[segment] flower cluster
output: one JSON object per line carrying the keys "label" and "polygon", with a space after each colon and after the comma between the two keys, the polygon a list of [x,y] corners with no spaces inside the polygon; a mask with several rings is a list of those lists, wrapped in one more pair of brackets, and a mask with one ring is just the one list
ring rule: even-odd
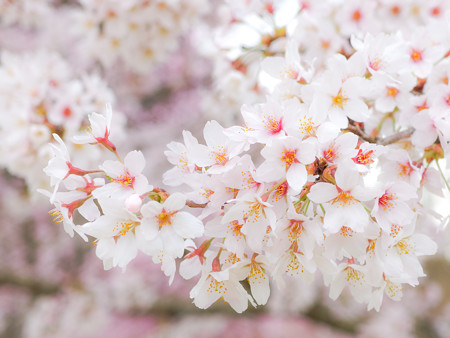
{"label": "flower cluster", "polygon": [[27,27],[32,27],[39,26],[41,19],[48,15],[51,11],[52,0],[40,0],[32,1],[20,0],[18,1],[2,0],[0,2],[0,26],[7,26],[17,24]]}
{"label": "flower cluster", "polygon": [[80,9],[73,9],[69,18],[72,25],[71,33],[79,39],[78,46],[84,57],[98,61],[105,67],[109,68],[116,64],[117,59],[123,61],[127,67],[136,72],[145,73],[152,69],[157,64],[165,60],[169,54],[177,48],[180,36],[205,13],[208,7],[208,2],[203,0],[187,1],[169,1],[161,0],[157,1],[133,0],[118,4],[115,0],[104,0],[88,1],[80,1],[81,5]]}
{"label": "flower cluster", "polygon": [[[443,12],[419,19],[431,24],[411,28],[411,33],[378,33],[376,25],[365,27],[362,20],[370,17],[355,1],[337,2],[327,13],[304,2],[299,15],[304,16],[292,35],[277,29],[265,43],[267,48],[281,47],[275,52],[267,52],[259,67],[277,83],[263,103],[242,105],[241,112],[245,125],[225,128],[215,121],[208,122],[203,129],[204,145],[188,131],[183,132],[183,142],[170,142],[165,153],[173,168],[164,174],[164,184],[185,190],[170,194],[151,185],[143,174],[145,159],[140,151],[131,151],[122,159],[110,138],[111,116],[90,115],[92,134],[74,139],[79,143],[100,144],[118,159],[105,161],[92,171],[73,166],[63,141],[55,134],[54,157],[44,171],[51,177],[54,192],[48,194],[55,207],[52,213],[70,235],[76,232],[83,238],[93,236],[97,255],[103,262],[106,269],[117,266],[124,268],[140,251],[150,256],[172,280],[177,268],[176,260],[180,259],[179,274],[186,279],[200,276],[190,295],[197,307],[206,308],[222,298],[237,312],[245,311],[249,304],[264,305],[270,296],[270,282],[282,287],[289,278],[311,281],[320,273],[332,299],[337,299],[346,287],[357,301],[379,311],[385,293],[391,299],[400,300],[405,283],[415,287],[425,274],[418,257],[437,253],[437,246],[430,236],[446,222],[444,218],[426,207],[427,194],[442,195],[444,184],[450,190],[441,163],[450,156],[450,61],[448,27]],[[338,43],[329,54],[319,52],[323,59],[315,61],[307,53],[317,54],[313,44],[321,40],[300,38],[303,24],[317,12],[334,16],[340,25],[336,31]],[[352,19],[363,32],[372,30],[375,34],[353,35]],[[382,1],[374,3],[378,14],[393,4]],[[274,10],[268,2],[260,9],[271,14]],[[185,206],[198,209],[190,213],[182,210]],[[330,48],[331,43],[321,43],[321,48]]]}
{"label": "flower cluster", "polygon": [[[87,127],[87,115],[93,111],[101,109],[108,103],[114,103],[114,96],[103,80],[93,74],[76,75],[73,69],[56,53],[43,52],[22,54],[9,53],[5,51],[1,55],[0,78],[0,90],[2,94],[0,102],[0,136],[3,141],[0,147],[0,166],[7,169],[11,174],[25,179],[32,193],[36,188],[47,186],[45,175],[42,175],[42,169],[51,157],[51,149],[48,144],[52,139],[52,132],[64,139],[69,139]],[[91,160],[98,157],[99,151],[91,150],[87,154],[82,146],[71,150],[72,156],[87,164]],[[117,113],[117,122],[121,116]],[[118,124],[118,135],[121,129]]]}
{"label": "flower cluster", "polygon": [[[117,266],[124,268],[140,251],[151,256],[155,262],[161,262],[165,273],[173,278],[176,268],[175,259],[182,257],[187,244],[186,240],[201,236],[204,231],[203,223],[191,214],[180,210],[186,205],[186,197],[180,193],[169,195],[160,190],[152,187],[142,172],[145,166],[145,159],[140,151],[130,151],[122,161],[110,137],[111,111],[105,116],[95,113],[90,115],[91,131],[87,135],[74,138],[76,143],[83,144],[100,145],[116,155],[118,160],[107,160],[95,170],[85,170],[74,166],[70,160],[66,146],[57,134],[53,134],[59,145],[54,147],[54,157],[44,170],[52,179],[53,194],[44,191],[55,205],[55,209],[50,212],[57,222],[62,222],[66,231],[73,237],[75,231],[87,241],[86,234],[95,237],[96,252],[98,257],[103,260],[105,269]],[[80,218],[86,221],[82,226],[74,223]],[[62,186],[66,188],[65,192],[59,191]],[[104,177],[92,177],[101,173]]]}

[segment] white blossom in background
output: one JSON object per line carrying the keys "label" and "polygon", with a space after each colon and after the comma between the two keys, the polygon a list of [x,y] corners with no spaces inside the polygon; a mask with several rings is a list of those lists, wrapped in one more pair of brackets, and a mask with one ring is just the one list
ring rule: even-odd
{"label": "white blossom in background", "polygon": [[26,27],[39,27],[45,19],[53,10],[52,6],[53,0],[32,0],[34,1],[21,0],[17,1],[3,0],[0,3],[0,26],[8,26],[16,24],[22,25]]}
{"label": "white blossom in background", "polygon": [[[59,165],[53,160],[49,168],[56,167],[61,171],[65,161],[73,166],[62,140],[68,141],[87,127],[87,115],[93,111],[103,111],[106,103],[114,103],[114,95],[103,80],[96,74],[76,74],[74,69],[56,53],[42,51],[19,54],[2,51],[0,63],[0,90],[2,94],[0,100],[0,136],[4,141],[0,146],[0,165],[14,175],[26,179],[30,193],[34,194],[35,189],[47,186],[45,175],[40,174],[41,170],[52,157],[52,153],[59,153]],[[87,165],[101,153],[92,148],[87,154],[83,146],[74,148],[69,141],[70,156],[74,162],[80,165]],[[121,115],[116,113],[117,137],[121,132]],[[58,135],[58,145],[52,148],[47,143],[54,142],[52,134]],[[61,173],[54,176],[61,180],[66,176]],[[65,168],[70,171],[70,167]]]}
{"label": "white blossom in background", "polygon": [[83,0],[80,7],[73,9],[68,19],[70,23],[69,31],[78,41],[77,46],[79,55],[86,59],[100,62],[104,68],[110,69],[119,61],[123,62],[127,68],[139,73],[146,73],[165,60],[170,53],[177,49],[180,37],[195,24],[208,9],[209,5],[206,0],[184,1],[180,0],[170,1],[155,1],[135,0],[124,2],[119,2],[112,0]]}

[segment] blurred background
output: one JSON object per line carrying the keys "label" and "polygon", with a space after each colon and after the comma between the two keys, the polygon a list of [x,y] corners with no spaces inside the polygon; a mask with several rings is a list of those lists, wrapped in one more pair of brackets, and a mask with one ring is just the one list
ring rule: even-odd
{"label": "blurred background", "polygon": [[[205,122],[213,118],[225,126],[242,123],[239,116],[241,104],[262,102],[271,84],[259,71],[259,62],[264,56],[282,54],[287,33],[322,44],[302,51],[304,58],[315,58],[318,66],[330,54],[350,49],[349,38],[352,33],[407,31],[411,26],[428,24],[431,16],[443,15],[450,5],[448,1],[392,0],[362,1],[322,1],[128,0],[0,0],[0,337],[293,337],[448,337],[450,330],[450,285],[449,234],[440,237],[440,253],[423,262],[426,275],[419,287],[405,287],[403,301],[397,302],[385,298],[380,312],[368,311],[345,292],[337,301],[330,300],[320,277],[312,285],[289,279],[283,291],[274,287],[268,304],[238,315],[226,304],[219,302],[207,310],[197,309],[188,296],[196,280],[184,281],[178,275],[171,286],[159,267],[146,256],[138,256],[123,272],[119,269],[104,271],[102,263],[95,255],[94,245],[77,237],[70,239],[59,224],[54,223],[48,212],[51,207],[47,198],[36,192],[38,188],[50,189],[43,170],[51,155],[48,146],[53,132],[67,140],[87,126],[87,115],[93,111],[102,111],[106,102],[113,105],[113,137],[123,155],[132,148],[142,150],[147,160],[146,174],[153,186],[164,187],[161,176],[170,166],[163,155],[167,142],[180,140],[182,130],[189,130],[200,139]],[[71,146],[70,150],[75,162],[87,166],[105,155],[101,150],[93,154],[80,147]],[[354,14],[357,9],[361,14],[371,13],[372,21],[351,26],[344,13]]]}

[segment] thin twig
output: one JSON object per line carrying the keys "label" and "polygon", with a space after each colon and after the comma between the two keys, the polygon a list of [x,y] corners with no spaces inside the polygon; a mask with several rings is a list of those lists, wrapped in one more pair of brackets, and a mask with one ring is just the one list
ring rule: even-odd
{"label": "thin twig", "polygon": [[367,134],[357,126],[355,125],[349,124],[347,128],[345,129],[355,134],[361,138],[362,139],[370,143],[377,143],[377,138],[372,137]]}
{"label": "thin twig", "polygon": [[382,145],[388,145],[409,137],[414,133],[415,129],[411,127],[405,130],[388,136],[383,138],[376,137],[372,137],[367,134],[356,125],[349,124],[349,126],[345,129],[355,134],[364,140],[370,143],[374,143]]}
{"label": "thin twig", "polygon": [[377,143],[381,145],[386,145],[394,143],[398,141],[409,137],[414,133],[415,129],[416,128],[411,127],[405,130],[386,137],[378,140]]}
{"label": "thin twig", "polygon": [[187,206],[193,208],[204,208],[206,207],[208,203],[203,203],[201,204],[188,200],[187,199],[186,204]]}

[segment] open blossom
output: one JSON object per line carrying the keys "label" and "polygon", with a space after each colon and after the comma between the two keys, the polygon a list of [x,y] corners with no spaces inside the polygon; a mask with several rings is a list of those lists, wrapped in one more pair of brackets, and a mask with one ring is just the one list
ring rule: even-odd
{"label": "open blossom", "polygon": [[111,182],[103,187],[95,191],[95,195],[99,196],[103,195],[112,196],[121,194],[122,198],[126,198],[134,193],[141,195],[152,190],[153,188],[148,182],[147,178],[142,174],[145,164],[145,159],[141,151],[133,151],[127,154],[123,162],[108,160],[104,162],[100,168],[101,168],[110,179]]}
{"label": "open blossom", "polygon": [[204,136],[207,146],[199,144],[194,146],[191,152],[191,156],[192,162],[199,167],[211,167],[207,170],[212,173],[219,173],[227,171],[235,165],[238,159],[234,157],[242,151],[242,145],[231,140],[225,135],[223,127],[217,121],[209,121],[204,128]]}
{"label": "open blossom", "polygon": [[345,287],[348,286],[351,293],[358,302],[368,302],[370,295],[371,287],[370,282],[367,277],[367,271],[365,267],[356,264],[342,263],[336,267],[338,272],[334,275],[331,281],[329,282],[330,286],[330,290],[329,295],[331,299],[337,299],[342,292]]}
{"label": "open blossom", "polygon": [[239,258],[243,258],[245,253],[247,249],[247,244],[246,240],[245,235],[241,230],[244,224],[244,222],[237,220],[230,221],[219,223],[216,219],[206,224],[205,235],[213,237],[225,238],[223,245],[224,248],[233,253]]}
{"label": "open blossom", "polygon": [[184,177],[191,177],[195,175],[194,173],[196,168],[195,164],[191,158],[191,151],[198,145],[198,141],[189,131],[183,131],[183,136],[184,144],[179,142],[170,142],[167,146],[169,150],[164,152],[169,162],[175,166],[164,174],[164,183],[170,185],[179,185],[186,181],[191,181]]}
{"label": "open blossom", "polygon": [[272,140],[285,135],[285,131],[286,123],[284,119],[285,112],[288,108],[282,106],[276,102],[266,102],[268,103],[253,106],[247,105],[243,105],[241,109],[241,113],[245,123],[245,127],[232,127],[227,130],[231,137],[235,138],[236,140],[243,139],[251,144],[258,142],[270,144]]}
{"label": "open blossom", "polygon": [[83,144],[89,143],[90,144],[101,144],[111,151],[116,152],[116,147],[110,140],[111,121],[112,117],[112,111],[111,106],[107,105],[106,108],[106,116],[96,113],[95,112],[89,115],[90,127],[86,135],[78,135],[74,136],[74,140],[76,143]]}
{"label": "open blossom", "polygon": [[70,208],[70,204],[74,199],[73,194],[69,194],[70,196],[63,196],[53,195],[48,192],[44,190],[40,190],[41,193],[53,199],[53,202],[55,206],[54,210],[49,211],[49,215],[51,215],[56,223],[63,223],[64,230],[71,237],[73,237],[75,232],[79,234],[86,242],[87,238],[82,231],[80,226],[76,225],[73,220],[73,209]]}
{"label": "open blossom", "polygon": [[410,222],[414,216],[412,208],[406,202],[417,197],[416,191],[414,187],[404,182],[397,182],[389,185],[387,187],[381,190],[375,202],[371,215],[375,218],[382,228],[385,231],[389,232],[392,224],[400,225],[404,225]]}
{"label": "open blossom", "polygon": [[295,190],[300,191],[307,180],[307,173],[305,165],[313,162],[315,158],[315,144],[307,140],[303,142],[293,137],[288,137],[280,139],[274,140],[272,144],[265,147],[261,152],[265,160],[257,169],[257,176],[261,179],[268,182],[278,180],[285,177],[290,187]]}
{"label": "open blossom", "polygon": [[135,229],[140,226],[140,221],[136,215],[125,208],[123,201],[116,199],[105,197],[107,198],[98,198],[98,202],[102,209],[103,214],[92,222],[89,222],[82,226],[82,231],[86,234],[96,238],[96,253],[99,258],[103,260],[106,269],[117,266],[124,268],[130,261],[136,257],[138,250],[138,243],[136,237],[136,233]]}
{"label": "open blossom", "polygon": [[70,160],[70,156],[66,146],[61,138],[56,134],[52,134],[59,145],[50,144],[54,156],[49,162],[47,166],[43,169],[46,174],[50,177],[50,182],[51,186],[54,186],[54,192],[52,197],[50,201],[52,202],[61,182],[65,179],[72,174],[78,175],[79,174],[83,175],[87,173],[86,171],[77,168],[73,166]]}
{"label": "open blossom", "polygon": [[[411,234],[405,233],[397,237],[393,244],[388,247],[384,256],[381,256],[385,273],[393,283],[408,283],[412,285],[418,285],[418,277],[424,277],[423,269],[419,261],[418,256],[429,255],[435,254],[437,249],[436,243],[427,236],[423,234],[417,233]],[[410,230],[415,228],[410,228]]]}
{"label": "open blossom", "polygon": [[194,299],[194,304],[201,309],[205,309],[209,307],[218,300],[222,298],[226,302],[237,312],[241,313],[247,309],[250,296],[237,279],[232,275],[227,278],[220,278],[218,274],[210,273],[204,273],[194,288],[190,291],[190,297]]}
{"label": "open blossom", "polygon": [[[311,109],[322,112],[327,112],[329,119],[341,128],[346,128],[348,124],[348,118],[358,122],[365,122],[369,116],[369,112],[368,107],[362,98],[363,90],[365,83],[363,79],[356,76],[345,78],[345,74],[340,74],[338,69],[331,69],[322,74],[320,82],[317,83],[317,89],[311,103]],[[336,66],[342,67],[340,64]]]}
{"label": "open blossom", "polygon": [[240,274],[247,276],[247,280],[250,286],[251,294],[255,301],[257,305],[262,305],[266,304],[269,298],[270,294],[269,276],[267,272],[269,266],[267,261],[264,256],[259,255],[259,256],[254,257],[250,260],[248,259],[240,262],[242,267],[238,268]]}
{"label": "open blossom", "polygon": [[186,198],[182,193],[174,193],[167,198],[162,204],[155,201],[148,202],[141,207],[141,212],[143,216],[141,227],[143,236],[147,240],[153,240],[158,237],[162,242],[162,248],[167,255],[176,258],[182,257],[185,248],[184,241],[185,238],[191,239],[199,237],[203,234],[204,230],[203,224],[200,220],[189,213],[180,210],[185,206]]}
{"label": "open blossom", "polygon": [[309,82],[311,78],[313,73],[313,69],[307,69],[302,65],[300,56],[297,44],[297,42],[291,40],[287,42],[285,57],[277,57],[279,56],[269,57],[265,58],[261,64],[262,69],[268,73],[272,76],[278,79],[285,80],[287,79],[304,83]]}
{"label": "open blossom", "polygon": [[327,162],[331,164],[339,164],[340,162],[348,160],[348,158],[354,158],[357,154],[356,146],[358,142],[358,138],[355,134],[351,133],[340,134],[336,139],[330,141],[319,144],[318,157],[322,158]]}
{"label": "open blossom", "polygon": [[314,202],[319,203],[323,203],[325,208],[324,227],[331,233],[335,233],[339,231],[343,225],[356,232],[362,232],[369,223],[369,215],[362,202],[372,199],[374,192],[362,185],[362,180],[360,174],[354,167],[342,164],[336,171],[335,180],[336,178],[336,186],[330,183],[320,182],[314,184],[311,188],[308,198]]}
{"label": "open blossom", "polygon": [[[233,224],[239,225],[239,231],[245,235],[246,242],[251,249],[256,252],[261,252],[265,244],[264,240],[269,229],[275,229],[275,225],[276,217],[274,211],[271,209],[272,205],[262,200],[261,196],[257,193],[247,193],[234,201],[236,202],[224,215],[221,222],[226,224],[231,221]],[[235,220],[238,223],[233,223]]]}

